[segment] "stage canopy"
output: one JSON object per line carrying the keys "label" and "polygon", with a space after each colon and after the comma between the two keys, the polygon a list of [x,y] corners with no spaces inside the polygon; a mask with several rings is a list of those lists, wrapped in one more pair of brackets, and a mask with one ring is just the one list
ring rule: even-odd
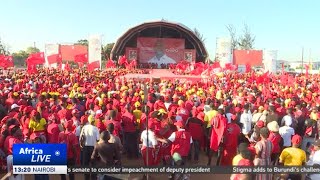
{"label": "stage canopy", "polygon": [[199,62],[204,62],[208,55],[205,46],[192,30],[181,24],[162,20],[160,21],[147,22],[134,27],[133,27],[125,32],[117,41],[112,49],[111,54],[112,59],[116,60],[120,56],[126,54],[126,49],[131,48],[137,48],[137,40],[140,38],[172,38],[183,39],[185,43],[185,49],[195,49],[195,58],[194,58],[196,62],[201,61]]}

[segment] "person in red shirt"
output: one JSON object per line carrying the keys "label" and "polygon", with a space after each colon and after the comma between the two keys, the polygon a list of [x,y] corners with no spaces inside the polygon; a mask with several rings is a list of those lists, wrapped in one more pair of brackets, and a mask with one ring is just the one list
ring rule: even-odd
{"label": "person in red shirt", "polygon": [[277,122],[275,121],[271,121],[267,126],[270,132],[268,139],[269,140],[271,141],[273,146],[272,151],[271,158],[271,162],[273,165],[277,165],[278,163],[278,159],[280,155],[281,151],[283,147],[283,140],[280,134],[279,133],[279,126]]}
{"label": "person in red shirt", "polygon": [[23,135],[21,130],[19,126],[15,125],[10,125],[8,129],[10,134],[11,135],[7,136],[4,142],[4,149],[7,155],[12,155],[13,149],[13,144],[23,143]]}
{"label": "person in red shirt", "polygon": [[227,124],[225,136],[226,141],[223,144],[223,154],[221,160],[221,165],[226,166],[231,166],[232,164],[232,160],[233,158],[237,153],[238,138],[241,132],[241,129],[238,124],[237,124],[235,115],[230,119],[232,119],[231,123]]}
{"label": "person in red shirt", "polygon": [[211,163],[212,154],[213,152],[211,151],[218,152],[218,157],[217,164],[220,164],[220,159],[222,151],[224,140],[225,139],[224,137],[226,133],[227,129],[227,119],[224,114],[223,109],[218,109],[218,113],[211,121],[212,125],[211,126],[211,130],[210,147],[210,151],[208,157],[208,165],[212,164]]}
{"label": "person in red shirt", "polygon": [[96,114],[95,118],[96,120],[96,127],[98,128],[100,133],[106,130],[106,126],[103,122],[104,117],[102,113],[98,113],[100,114]]}
{"label": "person in red shirt", "polygon": [[[77,152],[76,150],[79,146],[78,140],[75,134],[72,132],[73,124],[72,120],[68,120],[65,124],[65,131],[61,132],[60,133],[58,137],[59,137],[59,143],[65,143],[67,146],[67,165],[69,166],[73,166],[75,165]],[[68,174],[70,180],[74,180],[74,174],[70,173],[72,174]],[[61,175],[61,179],[64,180],[66,180],[66,175]]]}
{"label": "person in red shirt", "polygon": [[59,125],[59,121],[56,117],[55,114],[51,114],[48,118],[47,134],[48,138],[48,143],[58,143],[59,134],[60,132]]}
{"label": "person in red shirt", "polygon": [[131,112],[131,108],[130,104],[127,104],[125,107],[124,112],[121,119],[122,121],[121,123],[123,128],[124,136],[124,147],[126,151],[128,158],[137,157],[138,157],[138,143],[137,145],[138,139],[138,135],[136,131],[136,127],[137,123],[135,118]]}
{"label": "person in red shirt", "polygon": [[[193,113],[193,117],[191,117],[187,120],[186,125],[186,130],[191,133],[192,139],[193,139],[194,155],[194,161],[198,162],[199,158],[200,148],[200,143],[203,139],[204,137],[204,133],[205,129],[204,126],[204,122],[198,118],[197,117],[197,113],[195,110]],[[191,150],[189,155],[189,159],[191,159],[192,154],[192,150]]]}
{"label": "person in red shirt", "polygon": [[171,156],[176,153],[180,154],[180,155],[182,158],[182,165],[185,165],[186,163],[187,158],[189,154],[190,149],[193,142],[192,138],[190,133],[184,129],[185,126],[182,121],[179,121],[173,124],[177,127],[177,131],[172,133],[168,139],[165,141],[168,143],[172,143],[171,150]]}
{"label": "person in red shirt", "polygon": [[[250,151],[248,150],[244,150],[240,152],[240,153],[242,157],[242,159],[238,162],[237,166],[243,166],[252,167],[254,165],[252,159],[252,155]],[[241,180],[252,179],[252,175],[246,174],[232,174],[230,178],[230,180]]]}

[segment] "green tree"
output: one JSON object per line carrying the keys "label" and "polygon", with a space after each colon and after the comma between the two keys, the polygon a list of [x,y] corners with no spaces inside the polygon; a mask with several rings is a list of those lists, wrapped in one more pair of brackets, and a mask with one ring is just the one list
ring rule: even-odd
{"label": "green tree", "polygon": [[106,60],[109,58],[110,58],[111,51],[115,43],[109,43],[105,45],[102,49],[103,56],[107,56],[105,58]]}
{"label": "green tree", "polygon": [[28,47],[26,50],[26,52],[29,56],[31,54],[40,52],[40,50],[38,48],[34,47]]}
{"label": "green tree", "polygon": [[254,48],[253,45],[254,45],[255,37],[251,32],[247,24],[244,24],[243,34],[239,39],[239,40],[238,44],[240,49],[245,50],[250,50]]}
{"label": "green tree", "polygon": [[26,51],[22,50],[19,51],[12,54],[14,62],[15,65],[20,66],[25,66],[25,61],[28,57],[29,55]]}
{"label": "green tree", "polygon": [[25,50],[21,50],[17,52],[15,52],[12,54],[14,62],[15,65],[18,66],[25,66],[26,64],[25,65],[26,60],[30,54],[37,53],[41,51],[38,48],[34,47],[29,47]]}
{"label": "green tree", "polygon": [[81,39],[79,40],[74,44],[77,45],[81,45],[88,46],[88,40],[85,39]]}

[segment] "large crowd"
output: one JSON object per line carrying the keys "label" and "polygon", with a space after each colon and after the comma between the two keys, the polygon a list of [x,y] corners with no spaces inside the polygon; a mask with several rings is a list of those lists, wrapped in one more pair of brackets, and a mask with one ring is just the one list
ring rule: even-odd
{"label": "large crowd", "polygon": [[[156,81],[148,79],[125,79],[120,76],[130,73],[143,73],[143,70],[130,70],[120,69],[116,70],[88,72],[83,70],[62,71],[50,69],[41,69],[37,74],[28,74],[23,70],[3,74],[0,78],[0,112],[1,126],[0,149],[1,164],[4,170],[12,171],[12,148],[14,143],[67,143],[68,165],[85,165],[106,166],[121,165],[123,156],[130,158],[143,158],[144,164],[149,166],[164,165],[177,165],[198,164],[200,151],[205,151],[208,157],[207,165],[230,166],[265,166],[282,165],[287,166],[320,165],[320,147],[318,123],[320,118],[319,108],[320,104],[320,96],[319,75],[294,75],[283,74],[277,75],[267,74],[263,75],[263,81],[255,72],[241,73],[228,72],[219,77],[213,77],[210,81],[202,82]],[[244,174],[232,174],[230,178],[234,180],[250,179],[252,175]],[[302,179],[302,174],[282,174],[281,179]],[[273,174],[260,174],[253,178],[267,180],[273,178]],[[320,179],[319,174],[308,175],[308,179]],[[36,179],[48,179],[48,175],[34,175]],[[12,179],[23,179],[24,175],[11,175]],[[94,175],[84,174],[85,179],[95,179]],[[74,179],[74,174],[68,174],[69,180]],[[214,165],[210,160],[216,155]],[[61,179],[66,179],[66,175],[61,175]],[[177,179],[177,175],[172,175],[172,179]],[[188,179],[186,174],[183,178]]]}

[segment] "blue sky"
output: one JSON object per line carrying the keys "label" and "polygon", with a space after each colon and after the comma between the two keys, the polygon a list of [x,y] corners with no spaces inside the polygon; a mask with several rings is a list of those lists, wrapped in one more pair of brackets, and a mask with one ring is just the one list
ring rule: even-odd
{"label": "blue sky", "polygon": [[214,56],[217,37],[226,37],[230,36],[225,25],[232,24],[236,27],[238,34],[242,33],[243,22],[248,24],[256,39],[254,47],[258,49],[273,49],[278,50],[278,59],[295,60],[300,60],[302,46],[305,50],[305,59],[309,59],[310,53],[313,60],[320,60],[320,25],[319,21],[320,13],[320,1],[278,0],[267,0],[263,1],[251,0],[242,1],[238,0],[203,1],[199,0],[160,0],[137,0],[133,1],[127,0],[49,0],[2,0],[0,4],[1,9],[0,37],[5,44],[9,46],[12,52],[32,46],[35,41],[38,48],[43,49],[45,43],[72,43],[80,39],[85,39],[91,34],[103,34],[103,44],[113,42],[129,28],[147,21],[166,19],[170,21],[179,22],[192,29],[197,28],[206,39],[206,46],[210,56]]}

